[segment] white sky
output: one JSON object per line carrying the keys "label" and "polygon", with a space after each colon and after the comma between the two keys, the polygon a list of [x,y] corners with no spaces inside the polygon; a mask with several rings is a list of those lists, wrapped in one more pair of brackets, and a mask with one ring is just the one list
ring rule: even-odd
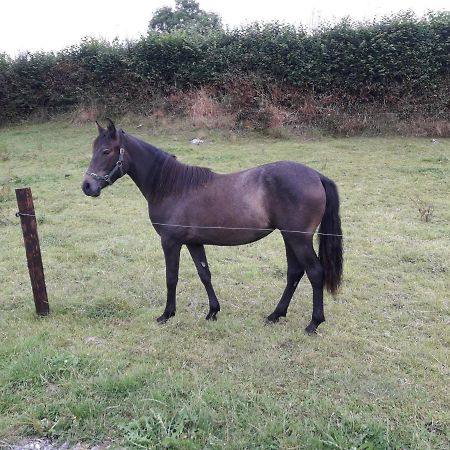
{"label": "white sky", "polygon": [[[86,36],[99,37],[111,40],[117,37],[122,40],[127,39],[136,39],[146,33],[148,23],[156,9],[162,6],[174,6],[174,0],[125,0],[120,1],[82,0],[0,0],[0,51],[14,56],[23,51],[55,51],[80,42],[81,38]],[[407,9],[411,9],[420,15],[429,10],[448,10],[448,0],[297,0],[199,0],[200,6],[204,10],[217,12],[222,18],[224,24],[232,27],[254,21],[267,21],[276,20],[309,26],[316,25],[321,20],[331,20],[347,16],[357,19],[371,18]]]}

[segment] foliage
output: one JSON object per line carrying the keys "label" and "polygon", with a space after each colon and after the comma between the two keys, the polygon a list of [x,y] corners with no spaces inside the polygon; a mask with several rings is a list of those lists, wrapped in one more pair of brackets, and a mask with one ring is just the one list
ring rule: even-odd
{"label": "foliage", "polygon": [[154,15],[149,24],[149,32],[155,31],[164,32],[172,32],[178,30],[185,30],[190,32],[194,32],[202,34],[206,34],[218,30],[222,28],[220,16],[215,13],[201,10],[198,3],[194,0],[175,0],[176,5],[174,10],[166,6],[157,10]]}
{"label": "foliage", "polygon": [[[353,23],[347,20],[309,33],[304,29],[280,23],[254,24],[231,30],[220,30],[203,34],[177,27],[173,32],[151,33],[134,42],[108,42],[88,39],[57,54],[36,53],[22,55],[12,61],[0,54],[0,122],[28,117],[43,109],[51,113],[66,110],[80,105],[98,103],[117,113],[129,110],[149,110],[156,99],[179,90],[197,89],[203,86],[212,87],[224,102],[236,100],[236,94],[249,80],[266,94],[278,86],[283,92],[281,106],[299,110],[305,101],[295,93],[306,92],[349,106],[366,103],[393,106],[402,101],[405,115],[410,114],[408,108],[420,108],[432,117],[448,117],[448,90],[450,74],[448,55],[450,51],[450,13],[433,13],[421,19],[408,13],[372,23]],[[189,8],[195,10],[195,2],[180,3],[176,13]],[[233,107],[238,111],[251,103],[250,98],[246,104],[239,103]],[[255,104],[262,104],[260,95],[252,98]]]}

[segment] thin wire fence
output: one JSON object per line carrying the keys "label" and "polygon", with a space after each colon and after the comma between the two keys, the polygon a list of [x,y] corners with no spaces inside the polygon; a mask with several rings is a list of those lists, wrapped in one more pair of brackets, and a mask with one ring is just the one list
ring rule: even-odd
{"label": "thin wire fence", "polygon": [[343,234],[336,234],[316,232],[295,230],[291,230],[275,228],[264,228],[242,227],[237,227],[215,226],[208,226],[190,225],[172,224],[164,223],[152,222],[153,225],[171,227],[189,228],[206,229],[224,230],[247,231],[267,231],[269,232],[277,230],[281,232],[292,233],[304,234],[315,235],[313,234],[328,236],[343,237]]}
{"label": "thin wire fence", "polygon": [[[191,225],[173,224],[156,222],[152,222],[153,225],[169,227],[187,228],[200,229],[223,230],[242,231],[254,231],[271,232],[277,230],[281,232],[314,235],[314,234],[319,235],[327,236],[344,237],[344,235],[342,234],[322,233],[317,231],[313,232],[309,231],[293,230],[274,228],[235,227],[217,226],[209,226]],[[16,212],[16,217],[24,216],[28,216],[35,217],[35,214],[31,214]]]}

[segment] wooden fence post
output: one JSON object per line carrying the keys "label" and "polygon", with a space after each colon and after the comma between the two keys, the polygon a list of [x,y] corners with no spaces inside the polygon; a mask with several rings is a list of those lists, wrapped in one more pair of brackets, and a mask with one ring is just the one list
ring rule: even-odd
{"label": "wooden fence post", "polygon": [[37,224],[31,190],[30,188],[21,188],[15,190],[19,211],[16,215],[21,218],[21,223],[23,234],[27,260],[29,273],[32,287],[35,305],[37,314],[42,315],[49,315],[49,306],[43,268],[37,229]]}

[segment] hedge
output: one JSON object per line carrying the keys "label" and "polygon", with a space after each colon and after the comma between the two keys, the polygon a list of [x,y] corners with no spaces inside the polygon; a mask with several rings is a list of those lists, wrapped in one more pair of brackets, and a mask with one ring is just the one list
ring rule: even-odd
{"label": "hedge", "polygon": [[175,90],[187,90],[205,86],[225,87],[231,79],[254,77],[267,87],[273,84],[288,85],[304,91],[310,90],[319,93],[338,91],[356,97],[362,92],[371,99],[383,102],[392,94],[433,97],[443,84],[449,84],[450,25],[450,12],[441,12],[418,18],[408,13],[369,23],[355,23],[345,20],[333,26],[325,26],[312,32],[282,23],[252,24],[244,27],[202,35],[184,32],[164,33],[153,32],[134,42],[109,42],[87,39],[58,53],[26,53],[14,59],[0,53],[0,122],[22,119],[42,109],[52,112],[66,111],[86,102],[97,102],[121,110],[150,101],[156,95],[164,96]]}

